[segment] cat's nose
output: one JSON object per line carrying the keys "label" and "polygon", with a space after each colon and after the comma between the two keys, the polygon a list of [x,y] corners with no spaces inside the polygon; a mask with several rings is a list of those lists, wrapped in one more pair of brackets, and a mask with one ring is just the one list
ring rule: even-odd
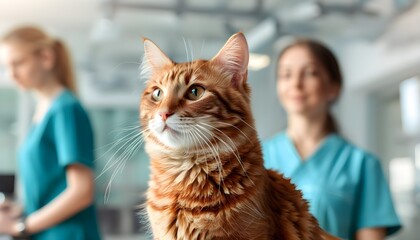
{"label": "cat's nose", "polygon": [[175,113],[171,112],[163,111],[164,112],[159,112],[159,114],[164,122],[165,121],[166,121],[170,116],[174,114]]}

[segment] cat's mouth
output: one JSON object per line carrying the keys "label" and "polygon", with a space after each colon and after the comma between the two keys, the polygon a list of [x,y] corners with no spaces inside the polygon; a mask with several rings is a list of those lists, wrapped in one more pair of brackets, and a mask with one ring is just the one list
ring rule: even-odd
{"label": "cat's mouth", "polygon": [[165,124],[165,125],[162,130],[162,133],[166,131],[171,131],[172,130],[169,126]]}
{"label": "cat's mouth", "polygon": [[169,124],[165,124],[165,125],[162,130],[161,133],[165,132],[165,131],[173,133],[177,133],[177,131],[172,128],[167,125]]}

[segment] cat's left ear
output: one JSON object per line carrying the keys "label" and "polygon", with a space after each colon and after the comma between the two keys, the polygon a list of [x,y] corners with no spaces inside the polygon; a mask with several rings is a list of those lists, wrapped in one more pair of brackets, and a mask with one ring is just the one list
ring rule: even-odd
{"label": "cat's left ear", "polygon": [[163,67],[168,65],[172,65],[174,63],[157,45],[150,40],[146,38],[143,38],[144,44],[144,56],[141,68],[142,69],[142,73],[146,74],[147,73],[149,74]]}
{"label": "cat's left ear", "polygon": [[246,79],[249,56],[248,44],[242,32],[239,32],[230,37],[226,43],[223,47],[218,53],[211,61],[212,62],[220,67],[228,74],[232,77],[232,82],[236,87],[241,86]]}

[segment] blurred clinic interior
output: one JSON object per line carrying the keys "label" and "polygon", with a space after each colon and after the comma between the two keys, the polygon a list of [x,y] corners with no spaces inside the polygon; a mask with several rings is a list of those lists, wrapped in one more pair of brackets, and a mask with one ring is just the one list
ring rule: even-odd
{"label": "blurred clinic interior", "polygon": [[[142,36],[151,39],[174,60],[182,62],[200,58],[212,58],[234,32],[243,31],[248,41],[251,54],[248,81],[252,89],[252,107],[260,140],[266,139],[286,127],[286,116],[279,103],[276,94],[275,66],[278,54],[294,35],[315,38],[327,44],[338,57],[344,76],[343,94],[333,108],[333,113],[340,127],[340,133],[352,142],[378,156],[390,186],[395,206],[404,228],[388,239],[414,240],[420,237],[420,129],[420,2],[415,0],[208,0],[47,0],[1,0],[0,5],[0,36],[17,26],[30,24],[38,26],[67,43],[71,53],[76,76],[79,96],[91,119],[94,131],[96,158],[96,200],[102,232],[105,240],[147,239],[143,226],[138,220],[137,206],[143,202],[149,174],[149,160],[141,144],[134,144],[139,123],[138,118],[139,97],[144,85],[139,68],[143,53]],[[17,173],[17,149],[28,130],[34,108],[34,100],[31,94],[18,91],[12,80],[6,77],[5,69],[0,66],[0,193],[0,198],[9,197],[19,199],[19,177]]]}

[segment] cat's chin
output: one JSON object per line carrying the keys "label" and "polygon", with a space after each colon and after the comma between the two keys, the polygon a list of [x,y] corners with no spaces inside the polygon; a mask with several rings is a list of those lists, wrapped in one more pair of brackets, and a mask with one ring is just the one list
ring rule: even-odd
{"label": "cat's chin", "polygon": [[172,129],[169,128],[159,133],[155,133],[162,144],[170,148],[177,149],[181,149],[191,147],[192,143],[188,141],[184,138],[183,134]]}
{"label": "cat's chin", "polygon": [[211,128],[205,126],[194,127],[193,123],[186,123],[182,124],[180,119],[178,115],[175,114],[169,118],[164,123],[159,116],[149,121],[150,130],[151,130],[153,134],[161,144],[167,147],[178,151],[189,152],[196,150],[198,148],[202,149],[202,148],[211,145],[210,141],[213,137],[211,133]]}

